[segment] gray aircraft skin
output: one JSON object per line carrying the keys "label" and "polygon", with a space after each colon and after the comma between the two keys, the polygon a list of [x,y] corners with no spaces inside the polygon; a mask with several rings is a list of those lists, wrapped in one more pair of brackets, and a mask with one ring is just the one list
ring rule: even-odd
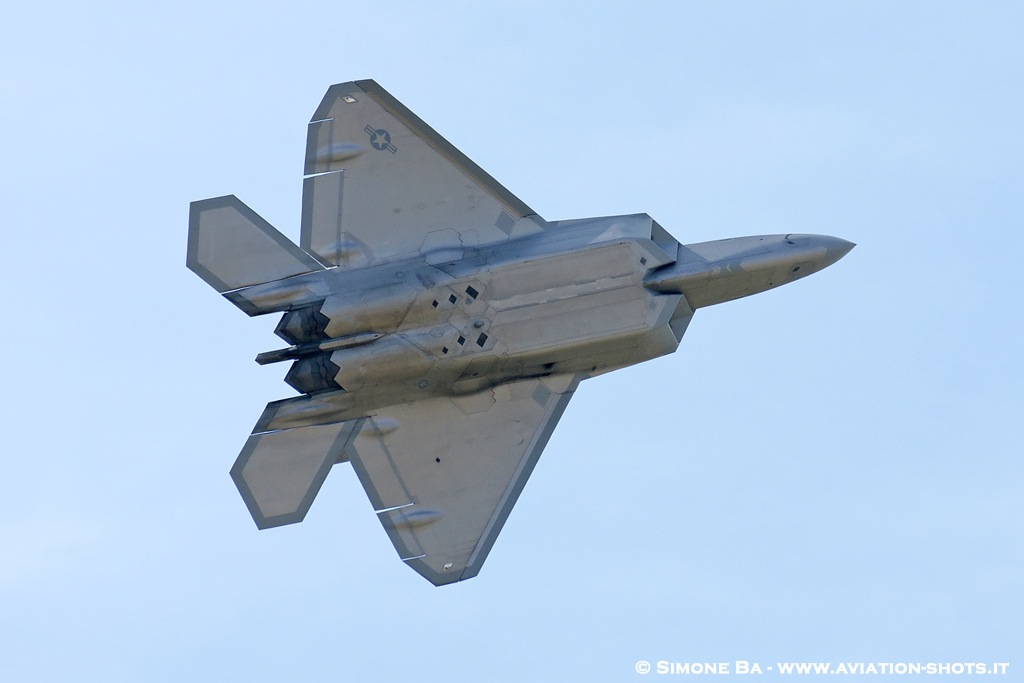
{"label": "gray aircraft skin", "polygon": [[232,195],[191,203],[187,266],[250,316],[283,313],[275,332],[291,345],[258,355],[257,363],[293,362],[284,380],[303,395],[268,403],[230,472],[259,529],[302,521],[333,464],[350,462],[401,559],[436,586],[475,577],[574,391],[582,380],[674,352],[696,309],[775,288],[830,266],[855,246],[835,237],[804,234],[750,236],[682,246],[647,214],[546,222],[373,81],[332,85],[309,123],[299,247]]}

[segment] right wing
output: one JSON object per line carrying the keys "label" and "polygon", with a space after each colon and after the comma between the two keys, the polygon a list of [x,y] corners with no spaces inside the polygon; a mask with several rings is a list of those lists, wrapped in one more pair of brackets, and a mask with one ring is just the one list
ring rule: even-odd
{"label": "right wing", "polygon": [[402,560],[435,585],[448,584],[476,576],[581,378],[576,374],[517,380],[472,394],[453,397],[439,396],[373,410],[367,416],[341,422],[265,431],[266,417],[275,414],[278,406],[270,403],[232,468],[231,476],[259,529],[301,522],[334,463],[350,460],[380,520]]}
{"label": "right wing", "polygon": [[579,377],[564,375],[516,381],[462,397],[434,397],[372,411],[346,453],[401,559],[436,586],[475,577],[508,516],[579,381]]}
{"label": "right wing", "polygon": [[329,264],[353,267],[438,251],[440,260],[451,260],[446,254],[470,246],[506,240],[511,235],[538,231],[543,221],[516,222],[535,213],[372,80],[335,84],[328,91],[308,127],[302,214],[301,247]]}

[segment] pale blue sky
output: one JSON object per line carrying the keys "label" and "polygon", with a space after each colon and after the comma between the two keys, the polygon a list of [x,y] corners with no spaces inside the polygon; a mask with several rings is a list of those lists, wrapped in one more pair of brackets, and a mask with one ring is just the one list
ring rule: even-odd
{"label": "pale blue sky", "polygon": [[[1024,502],[1022,498],[1024,171],[1024,11],[1019,3],[868,2],[522,3],[162,3],[63,3],[5,8],[0,26],[0,191],[6,226],[0,283],[8,301],[0,344],[5,422],[0,519],[0,677],[3,681],[365,680],[636,680],[634,661],[1005,661],[1024,669]],[[270,318],[248,319],[184,267],[189,201],[233,192],[290,237],[297,238],[305,125],[330,83],[372,77],[548,220],[646,211],[684,243],[756,233],[820,232],[859,243],[850,255],[823,273],[773,292],[699,312],[675,355],[586,382],[577,393],[478,578],[436,589],[399,562],[348,465],[335,468],[303,524],[258,533],[226,473],[266,402],[290,395],[281,366],[258,367],[252,357],[279,344]]]}

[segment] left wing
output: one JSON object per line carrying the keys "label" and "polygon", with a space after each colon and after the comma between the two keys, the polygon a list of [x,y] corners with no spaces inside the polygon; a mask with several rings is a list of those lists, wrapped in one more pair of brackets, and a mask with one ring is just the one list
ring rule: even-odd
{"label": "left wing", "polygon": [[541,221],[516,223],[534,212],[371,79],[334,85],[328,90],[309,124],[304,171],[301,247],[327,264],[354,267],[434,252],[439,260],[452,260],[454,253],[466,247],[506,240],[510,235],[539,230]]}
{"label": "left wing", "polygon": [[524,486],[580,378],[564,375],[516,381],[462,397],[435,397],[372,411],[346,452],[379,517],[402,560],[437,586],[475,577]]}

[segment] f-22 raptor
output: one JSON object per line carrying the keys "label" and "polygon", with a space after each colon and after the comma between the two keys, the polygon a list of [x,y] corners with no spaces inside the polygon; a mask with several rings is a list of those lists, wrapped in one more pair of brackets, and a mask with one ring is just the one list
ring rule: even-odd
{"label": "f-22 raptor", "polygon": [[259,529],[302,521],[332,466],[349,461],[402,561],[437,586],[476,576],[574,391],[583,380],[674,352],[697,309],[771,289],[821,270],[844,256],[855,245],[834,237],[805,234],[764,235],[682,245],[646,213],[547,222],[374,82],[365,80],[331,86],[308,124],[299,247],[232,195],[191,203],[186,265],[247,315],[284,314],[274,331],[290,345],[257,355],[257,363],[292,362],[284,380],[302,395],[268,403],[230,472]]}

